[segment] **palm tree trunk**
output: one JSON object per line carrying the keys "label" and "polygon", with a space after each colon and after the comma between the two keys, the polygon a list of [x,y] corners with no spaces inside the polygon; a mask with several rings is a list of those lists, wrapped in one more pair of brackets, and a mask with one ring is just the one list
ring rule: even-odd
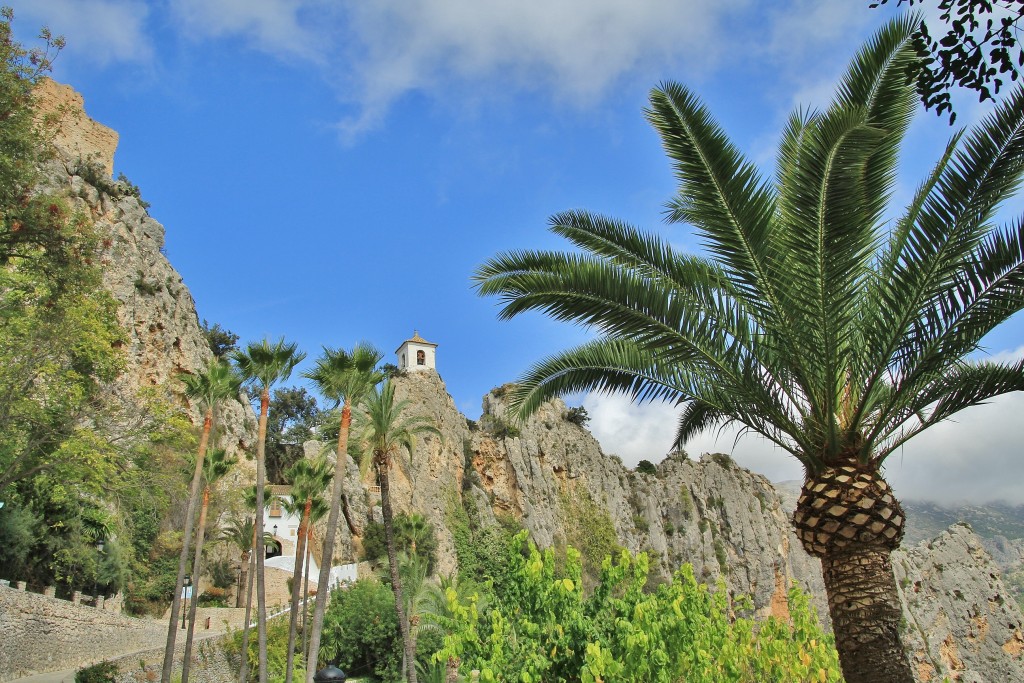
{"label": "palm tree trunk", "polygon": [[446,667],[446,683],[457,683],[458,679],[458,671],[460,660],[458,657],[451,656],[447,658]]}
{"label": "palm tree trunk", "polygon": [[[252,594],[253,592],[255,572],[255,552],[250,552],[248,580],[246,588],[244,621],[241,646],[242,660],[240,666],[239,683],[246,683],[248,675],[248,651],[251,617]],[[256,540],[254,527],[253,543],[251,547],[255,547]]]}
{"label": "palm tree trunk", "polygon": [[205,535],[205,531],[210,495],[210,488],[208,484],[204,489],[202,504],[196,535],[197,536],[193,566],[193,584],[194,595],[190,605],[188,619],[188,627],[182,665],[181,683],[187,683],[188,679],[197,610],[201,572],[201,561]]}
{"label": "palm tree trunk", "polygon": [[236,607],[247,607],[248,595],[247,584],[249,576],[249,567],[251,555],[251,551],[246,551],[241,554],[240,560],[239,581],[236,599]]}
{"label": "palm tree trunk", "polygon": [[402,595],[402,589],[397,558],[397,552],[393,529],[393,514],[391,506],[387,463],[376,462],[381,491],[381,503],[392,587],[394,593],[398,620],[402,636],[409,683],[417,683],[417,678],[415,664],[415,653],[410,635],[410,628],[405,612]]}
{"label": "palm tree trunk", "polygon": [[294,663],[294,650],[297,628],[299,600],[301,593],[301,588],[305,547],[306,528],[308,524],[311,511],[312,499],[307,498],[304,508],[298,531],[296,552],[292,583],[291,606],[289,618],[289,631],[286,664],[286,683],[292,683]]}
{"label": "palm tree trunk", "polygon": [[901,606],[888,548],[859,544],[842,552],[833,552],[822,558],[822,568],[836,643],[846,683],[913,683],[914,679],[908,658],[901,644],[899,631],[902,615]]}
{"label": "palm tree trunk", "polygon": [[268,668],[267,659],[267,638],[266,609],[264,527],[263,523],[265,472],[265,447],[269,406],[269,388],[264,388],[261,397],[261,407],[259,420],[256,462],[257,468],[256,511],[256,545],[255,549],[256,567],[257,621],[258,645],[258,683],[267,683]]}
{"label": "palm tree trunk", "polygon": [[330,571],[333,558],[334,542],[340,511],[346,465],[349,432],[351,424],[351,407],[347,399],[342,410],[338,441],[331,503],[327,523],[319,572],[319,578],[311,631],[309,650],[307,654],[306,683],[313,683],[312,678],[317,669],[322,627],[329,592],[329,583]]}
{"label": "palm tree trunk", "polygon": [[312,539],[312,523],[307,527],[306,552],[303,582],[303,605],[302,624],[303,640],[301,653],[307,653],[309,633],[308,620],[309,577],[310,569],[310,562]]}
{"label": "palm tree trunk", "polygon": [[204,416],[204,420],[186,512],[186,527],[184,531],[182,548],[180,556],[175,591],[172,599],[168,630],[161,675],[161,683],[170,683],[176,642],[177,624],[181,606],[181,596],[190,548],[192,531],[194,524],[203,465],[212,425],[213,413],[212,408],[208,408]]}

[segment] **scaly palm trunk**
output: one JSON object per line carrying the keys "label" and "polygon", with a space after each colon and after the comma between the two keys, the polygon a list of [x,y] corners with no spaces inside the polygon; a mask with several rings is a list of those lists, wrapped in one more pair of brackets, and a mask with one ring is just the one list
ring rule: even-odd
{"label": "scaly palm trunk", "polygon": [[201,561],[205,535],[205,531],[210,495],[210,486],[205,486],[203,493],[203,497],[199,520],[196,533],[197,538],[193,566],[193,584],[194,595],[189,607],[188,626],[182,666],[181,683],[187,683],[189,674],[192,648],[197,610],[198,599],[200,591]]}
{"label": "scaly palm trunk", "polygon": [[396,609],[404,647],[407,674],[409,683],[417,683],[417,679],[415,663],[415,652],[410,634],[410,627],[405,613],[393,526],[393,513],[391,505],[387,462],[375,462],[381,489],[381,504],[392,588],[395,597]]}
{"label": "scaly palm trunk", "polygon": [[319,572],[319,579],[310,638],[310,644],[307,656],[306,683],[313,683],[312,678],[317,669],[322,627],[329,592],[329,576],[333,558],[334,542],[340,512],[347,453],[349,433],[351,425],[351,406],[346,398],[341,416],[336,458],[331,504],[328,517]]}
{"label": "scaly palm trunk", "polygon": [[296,552],[292,583],[291,606],[289,618],[289,632],[286,663],[286,683],[293,683],[294,651],[298,619],[298,605],[301,592],[301,588],[305,550],[306,528],[309,522],[312,504],[312,499],[307,498],[298,530]]}
{"label": "scaly palm trunk", "polygon": [[[248,650],[250,630],[252,597],[255,573],[255,552],[250,552],[248,579],[246,587],[244,622],[242,636],[241,653],[242,653],[239,676],[239,683],[246,683],[248,676]],[[255,525],[254,532],[252,547],[256,546]]]}
{"label": "scaly palm trunk", "polygon": [[257,622],[258,646],[258,683],[267,683],[268,668],[267,655],[266,595],[265,588],[265,556],[263,514],[264,509],[265,463],[265,447],[269,406],[269,388],[264,388],[261,397],[261,407],[259,421],[256,461],[257,468],[256,509],[256,544],[255,548],[256,566]]}
{"label": "scaly palm trunk", "polygon": [[203,428],[199,445],[186,513],[186,527],[179,562],[175,592],[172,599],[168,630],[161,675],[161,683],[171,683],[178,620],[181,606],[181,597],[189,554],[192,531],[194,525],[203,464],[209,441],[213,416],[212,408],[208,408],[204,416]]}
{"label": "scaly palm trunk", "polygon": [[902,613],[890,556],[903,537],[905,514],[888,485],[875,468],[858,464],[854,457],[848,457],[845,463],[807,476],[792,520],[804,548],[811,554],[821,559],[825,586],[841,665],[846,683],[913,683],[914,679],[908,658],[901,642],[899,629]]}
{"label": "scaly palm trunk", "polygon": [[251,551],[245,551],[241,553],[240,560],[239,581],[236,599],[236,607],[247,607],[248,594],[247,589],[247,583],[249,575],[249,566],[251,555]]}
{"label": "scaly palm trunk", "polygon": [[312,523],[307,529],[305,565],[303,583],[303,599],[302,630],[303,636],[302,653],[307,653],[309,635],[308,620],[309,577],[310,569],[310,561],[312,541]]}

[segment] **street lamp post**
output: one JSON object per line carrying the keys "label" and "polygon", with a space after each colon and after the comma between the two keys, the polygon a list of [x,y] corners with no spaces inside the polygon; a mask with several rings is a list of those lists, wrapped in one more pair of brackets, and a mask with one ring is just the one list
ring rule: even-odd
{"label": "street lamp post", "polygon": [[182,624],[181,628],[182,630],[186,629],[186,621],[187,609],[189,594],[189,590],[192,584],[192,579],[190,574],[186,574],[183,584],[183,596],[182,619]]}

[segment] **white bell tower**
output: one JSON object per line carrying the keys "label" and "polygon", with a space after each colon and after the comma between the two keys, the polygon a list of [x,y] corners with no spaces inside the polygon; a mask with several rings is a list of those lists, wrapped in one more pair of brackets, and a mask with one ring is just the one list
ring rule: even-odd
{"label": "white bell tower", "polygon": [[399,370],[411,372],[427,370],[436,370],[436,344],[426,341],[415,331],[413,337],[403,342],[396,350]]}

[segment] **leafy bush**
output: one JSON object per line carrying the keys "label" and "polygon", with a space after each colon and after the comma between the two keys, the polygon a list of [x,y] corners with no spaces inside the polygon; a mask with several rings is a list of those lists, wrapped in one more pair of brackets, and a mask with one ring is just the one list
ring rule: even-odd
{"label": "leafy bush", "polygon": [[321,663],[333,662],[350,675],[372,674],[385,682],[401,680],[401,642],[393,593],[388,587],[375,580],[359,580],[349,588],[334,591],[325,616],[320,655]]}
{"label": "leafy bush", "polygon": [[581,427],[585,427],[590,420],[590,417],[586,409],[582,406],[568,408],[565,419],[570,422]]}
{"label": "leafy bush", "polygon": [[108,661],[104,661],[97,664],[80,669],[75,676],[75,683],[114,683],[119,672],[118,667],[112,662]]}
{"label": "leafy bush", "polygon": [[212,585],[218,589],[227,589],[235,585],[236,571],[231,561],[226,558],[219,558],[209,563],[208,568],[208,572],[211,578]]}
{"label": "leafy bush", "polygon": [[736,463],[728,454],[722,453],[709,454],[710,459],[717,464],[726,469],[730,469],[736,467]]}
{"label": "leafy bush", "polygon": [[489,414],[484,414],[479,422],[480,427],[486,432],[496,438],[517,438],[521,436],[521,429],[516,425],[510,423],[501,417]]}
{"label": "leafy bush", "polygon": [[637,464],[636,471],[640,473],[652,475],[657,475],[657,468],[651,461],[644,459]]}
{"label": "leafy bush", "polygon": [[723,581],[713,590],[695,580],[691,565],[683,565],[670,582],[648,589],[648,557],[621,551],[616,562],[604,560],[600,581],[589,599],[583,596],[579,555],[570,548],[564,573],[558,573],[553,551],[540,552],[531,543],[525,556],[520,549],[526,538],[525,531],[514,539],[504,555],[514,577],[508,590],[497,594],[490,609],[480,609],[475,595],[460,601],[453,592],[448,592],[448,611],[453,617],[443,648],[433,656],[438,663],[454,656],[461,660],[460,672],[479,669],[482,683],[533,681],[615,681],[625,683],[685,681],[689,683],[784,681],[795,683],[838,683],[842,680],[832,637],[821,629],[805,595],[795,587],[789,591],[790,622],[770,618],[760,622],[734,616],[750,608],[749,598],[731,601]]}
{"label": "leafy bush", "polygon": [[[428,572],[432,571],[436,561],[437,547],[437,536],[433,525],[425,520],[422,515],[416,514],[410,515],[403,512],[395,515],[394,521],[396,552],[410,554],[415,540],[416,555],[427,562]],[[373,521],[364,528],[363,547],[365,559],[370,562],[386,561],[387,557],[386,539],[383,524]]]}

